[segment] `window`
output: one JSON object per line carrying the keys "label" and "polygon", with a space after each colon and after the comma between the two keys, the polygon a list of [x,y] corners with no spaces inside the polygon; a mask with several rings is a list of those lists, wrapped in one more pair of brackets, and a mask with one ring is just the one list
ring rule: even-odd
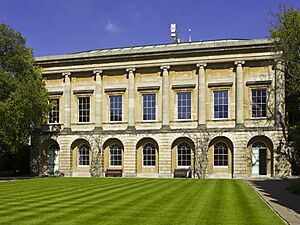
{"label": "window", "polygon": [[78,161],[79,161],[78,165],[81,166],[88,166],[89,164],[89,146],[87,144],[83,144],[79,146],[78,155]]}
{"label": "window", "polygon": [[120,145],[114,144],[111,146],[110,147],[110,166],[121,166],[122,164],[122,149]]}
{"label": "window", "polygon": [[88,97],[83,97],[79,98],[79,108],[78,106],[79,112],[79,122],[89,122],[90,120],[90,98]]}
{"label": "window", "polygon": [[214,145],[214,166],[228,166],[228,146],[223,142],[219,142]]}
{"label": "window", "polygon": [[191,93],[189,92],[185,93],[179,93],[177,94],[178,100],[178,119],[191,119]]}
{"label": "window", "polygon": [[143,166],[155,166],[155,146],[153,144],[149,143],[143,146]]}
{"label": "window", "polygon": [[110,96],[110,121],[122,121],[122,96]]}
{"label": "window", "polygon": [[177,162],[178,166],[190,166],[191,164],[191,150],[190,145],[186,143],[181,143],[183,144],[178,145],[177,156]]}
{"label": "window", "polygon": [[55,124],[59,123],[59,99],[52,99],[49,101],[55,105],[53,109],[52,110],[48,112],[48,123],[51,124]]}
{"label": "window", "polygon": [[228,118],[228,91],[215,91],[214,94],[214,118]]}
{"label": "window", "polygon": [[144,95],[143,96],[143,120],[155,120],[156,118],[156,95],[154,94],[146,94]]}
{"label": "window", "polygon": [[254,89],[256,90],[252,90],[252,118],[262,118],[266,117],[267,107],[267,90],[265,89]]}

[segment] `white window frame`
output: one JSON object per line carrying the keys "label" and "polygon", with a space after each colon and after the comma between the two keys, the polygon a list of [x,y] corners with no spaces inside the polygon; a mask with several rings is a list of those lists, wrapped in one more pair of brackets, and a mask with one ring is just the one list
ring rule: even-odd
{"label": "white window frame", "polygon": [[[121,145],[119,144],[113,143],[115,144],[110,145],[109,148],[109,167],[112,168],[122,168],[123,164],[123,149]],[[111,165],[111,146],[115,146],[114,145],[118,146],[121,152],[121,165]]]}
{"label": "white window frame", "polygon": [[[108,103],[109,107],[108,118],[109,123],[120,123],[124,122],[124,105],[123,94],[117,93],[113,94],[108,95]],[[111,102],[109,101],[111,101],[110,97],[116,97],[119,96],[121,97],[122,108],[121,106],[122,113],[121,116],[122,117],[120,121],[115,121],[111,120],[111,106],[110,108]]]}
{"label": "white window frame", "polygon": [[[222,120],[229,120],[230,116],[230,93],[229,89],[225,88],[227,89],[217,88],[219,89],[212,89],[212,115],[212,119],[217,121]],[[228,115],[227,118],[215,118],[215,114],[214,107],[215,107],[214,98],[215,92],[227,92],[227,101],[228,99],[227,105],[228,109],[227,114]]]}
{"label": "white window frame", "polygon": [[[152,92],[150,93],[148,93],[144,92],[146,93],[141,93],[142,97],[142,113],[141,118],[142,116],[142,122],[153,122],[157,121],[157,94]],[[155,119],[153,120],[144,120],[144,96],[146,95],[155,95]]]}
{"label": "white window frame", "polygon": [[[77,114],[78,120],[77,120],[79,124],[86,124],[91,123],[91,100],[90,96],[77,96],[78,100],[77,101]],[[89,107],[88,112],[89,110],[89,116],[88,114],[89,121],[81,122],[80,121],[80,109],[79,107],[80,103],[80,99],[84,99],[82,98],[88,98],[89,100]]]}
{"label": "white window frame", "polygon": [[[192,149],[191,145],[186,142],[183,142],[179,144],[176,146],[176,167],[179,168],[187,168],[192,167]],[[178,152],[178,148],[181,144],[185,144],[189,146],[190,148],[190,165],[183,166],[179,166],[178,156],[179,156]]]}
{"label": "white window frame", "polygon": [[[217,142],[217,143],[213,145],[213,155],[212,153],[213,157],[212,155],[213,159],[213,167],[216,168],[228,168],[229,166],[229,146],[227,145],[228,144],[222,141],[221,141]],[[215,165],[215,159],[214,161],[215,151],[214,153],[215,149],[214,149],[216,144],[217,144],[219,143],[224,143],[227,147],[227,165]]]}
{"label": "white window frame", "polygon": [[[142,166],[148,168],[155,168],[156,166],[156,156],[157,158],[156,153],[156,148],[154,144],[150,143],[146,143],[146,144],[142,146]],[[152,145],[154,149],[154,155],[155,159],[154,161],[154,165],[144,165],[144,146],[148,145],[148,144]]]}
{"label": "white window frame", "polygon": [[[176,117],[175,120],[178,121],[192,121],[193,114],[192,110],[193,110],[192,104],[193,106],[193,99],[192,90],[180,90],[175,92],[176,96],[176,104],[174,104],[175,106]],[[180,119],[178,118],[179,114],[178,106],[179,108],[178,100],[178,96],[179,94],[183,94],[184,93],[189,93],[191,98],[190,107],[190,109],[191,117],[187,119]]]}
{"label": "white window frame", "polygon": [[[269,91],[268,87],[251,87],[250,90],[250,96],[249,94],[250,98],[250,110],[249,115],[250,113],[250,118],[254,120],[258,120],[267,119],[268,115],[268,98],[269,100],[268,89]],[[252,112],[252,104],[253,106],[252,97],[252,91],[255,90],[265,90],[266,92],[266,116],[264,117],[253,117]]]}
{"label": "white window frame", "polygon": [[49,113],[55,111],[53,110],[49,111],[48,114],[48,121],[47,121],[49,125],[61,124],[60,123],[60,118],[61,120],[60,115],[61,117],[60,112],[60,98],[58,97],[56,98],[51,98],[48,100],[48,104],[50,104],[51,101],[56,100],[58,101],[58,111],[57,109],[58,115],[58,122],[53,122],[55,123],[49,122],[49,117],[50,119]]}
{"label": "white window frame", "polygon": [[[89,167],[90,165],[90,157],[91,159],[90,154],[90,146],[88,144],[84,143],[78,146],[77,155],[77,166],[80,167]],[[80,148],[84,145],[88,146],[87,147],[87,148],[89,155],[88,153],[89,158],[88,165],[80,165]]]}

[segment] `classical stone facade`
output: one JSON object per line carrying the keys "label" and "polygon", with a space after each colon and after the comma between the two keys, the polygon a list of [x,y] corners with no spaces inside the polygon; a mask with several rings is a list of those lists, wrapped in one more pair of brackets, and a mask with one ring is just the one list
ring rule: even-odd
{"label": "classical stone facade", "polygon": [[223,40],[98,50],[55,56],[38,57],[36,61],[42,70],[51,101],[56,102],[57,107],[49,113],[48,123],[37,129],[34,137],[31,157],[32,173],[39,174],[62,172],[65,176],[101,176],[112,171],[121,171],[123,177],[173,177],[176,169],[191,168],[193,177],[201,170],[209,177],[234,177],[279,176],[289,173],[289,168],[282,145],[284,136],[281,119],[284,114],[284,78],[280,61],[276,61],[276,56],[272,50],[272,40]]}

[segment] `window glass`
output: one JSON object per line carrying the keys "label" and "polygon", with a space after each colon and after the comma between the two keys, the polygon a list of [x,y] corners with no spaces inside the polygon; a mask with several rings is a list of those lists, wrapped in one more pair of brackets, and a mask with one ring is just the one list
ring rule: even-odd
{"label": "window glass", "polygon": [[215,91],[214,94],[214,118],[228,118],[228,91]]}
{"label": "window glass", "polygon": [[143,166],[155,166],[155,146],[153,144],[149,143],[143,146]]}
{"label": "window glass", "polygon": [[265,118],[267,113],[267,90],[265,89],[256,89],[252,90],[252,117],[255,118]]}
{"label": "window glass", "polygon": [[90,120],[90,98],[88,97],[82,97],[78,99],[79,103],[79,108],[78,106],[79,114],[79,122],[89,122]]}
{"label": "window glass", "polygon": [[79,165],[84,166],[90,165],[89,164],[89,146],[86,144],[82,144],[79,148],[78,153]]}
{"label": "window glass", "polygon": [[214,145],[214,166],[228,166],[228,149],[227,145],[223,142],[219,142]]}
{"label": "window glass", "polygon": [[50,102],[55,104],[55,106],[52,110],[48,112],[48,123],[51,124],[55,124],[59,123],[59,99],[51,99]]}
{"label": "window glass", "polygon": [[186,143],[183,143],[178,145],[177,154],[177,165],[180,166],[190,166],[191,164],[191,150],[190,145]]}
{"label": "window glass", "polygon": [[178,119],[191,119],[191,93],[189,92],[185,93],[179,93],[177,94],[178,104]]}
{"label": "window glass", "polygon": [[110,121],[122,121],[122,97],[121,95],[119,96],[110,96]]}
{"label": "window glass", "polygon": [[121,166],[122,164],[122,149],[120,145],[114,144],[111,146],[110,147],[110,166]]}
{"label": "window glass", "polygon": [[156,95],[154,94],[146,94],[144,95],[143,96],[143,120],[155,120],[156,118]]}

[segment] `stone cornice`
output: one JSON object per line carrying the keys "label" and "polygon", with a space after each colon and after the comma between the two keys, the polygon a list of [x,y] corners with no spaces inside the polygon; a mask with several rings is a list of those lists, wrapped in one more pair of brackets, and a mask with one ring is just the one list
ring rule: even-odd
{"label": "stone cornice", "polygon": [[95,50],[77,53],[61,55],[52,56],[48,56],[38,57],[35,59],[38,64],[44,62],[51,62],[67,60],[76,59],[85,59],[98,57],[109,56],[117,56],[119,57],[123,55],[127,56],[130,55],[153,54],[153,53],[162,54],[169,53],[173,54],[176,52],[182,52],[186,50],[190,52],[194,50],[214,51],[220,49],[229,49],[242,48],[246,49],[255,48],[260,48],[265,47],[269,48],[273,45],[273,41],[268,39],[255,39],[251,40],[223,40],[207,41],[186,43],[176,44],[164,44],[148,46],[144,46],[130,47],[110,49]]}
{"label": "stone cornice", "polygon": [[[68,72],[92,72],[101,66],[102,70],[106,70],[127,69],[128,67],[128,62],[125,64],[120,63],[114,64],[109,63],[98,65],[100,64],[94,64],[74,66],[50,67],[52,68],[42,68],[42,74],[56,74]],[[241,58],[238,58],[242,56],[237,56],[217,57],[210,57],[210,59],[206,60],[207,64],[224,63],[231,63],[237,61],[243,60],[250,61],[269,60],[273,60],[277,56],[271,52],[266,53],[258,53],[254,56],[246,55]],[[187,65],[196,65],[199,61],[199,59],[187,59],[183,58],[180,60],[166,59],[162,59],[156,62],[156,61],[141,62],[135,61],[133,66],[136,68],[151,68],[155,67],[160,68],[162,64],[168,64],[172,66]]]}

